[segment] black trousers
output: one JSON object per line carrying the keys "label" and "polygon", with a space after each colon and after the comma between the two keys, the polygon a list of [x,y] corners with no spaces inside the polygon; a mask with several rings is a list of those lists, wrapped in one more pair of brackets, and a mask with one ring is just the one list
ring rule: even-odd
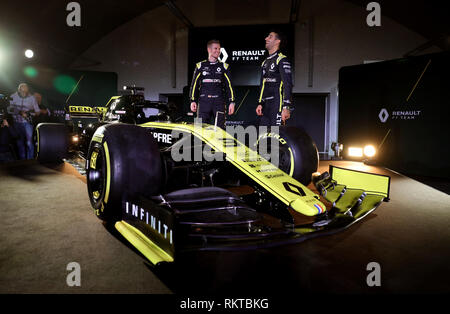
{"label": "black trousers", "polygon": [[199,99],[198,107],[198,118],[201,118],[203,123],[208,123],[214,125],[215,123],[216,115],[217,113],[217,125],[225,130],[226,112],[225,100],[221,97],[206,95],[202,96],[202,94]]}
{"label": "black trousers", "polygon": [[275,92],[274,96],[266,97],[263,104],[263,111],[262,109],[263,116],[260,117],[260,125],[265,126],[280,126],[282,121],[281,116],[283,101],[279,94]]}

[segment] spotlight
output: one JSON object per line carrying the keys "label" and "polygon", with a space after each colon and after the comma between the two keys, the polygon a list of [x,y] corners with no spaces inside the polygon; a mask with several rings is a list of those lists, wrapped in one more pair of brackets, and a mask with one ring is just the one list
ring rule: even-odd
{"label": "spotlight", "polygon": [[348,151],[348,155],[351,157],[363,157],[363,149],[358,147],[349,147]]}
{"label": "spotlight", "polygon": [[33,50],[29,49],[28,48],[25,52],[25,56],[29,59],[33,58],[34,54]]}
{"label": "spotlight", "polygon": [[76,135],[72,137],[72,142],[77,143],[79,141],[79,137]]}
{"label": "spotlight", "polygon": [[364,155],[369,158],[374,157],[376,153],[376,149],[372,145],[368,145],[364,147]]}

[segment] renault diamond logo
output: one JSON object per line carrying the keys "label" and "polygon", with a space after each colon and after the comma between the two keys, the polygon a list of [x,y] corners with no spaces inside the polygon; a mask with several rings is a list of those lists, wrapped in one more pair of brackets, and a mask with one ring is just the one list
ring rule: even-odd
{"label": "renault diamond logo", "polygon": [[219,56],[219,61],[225,63],[228,57],[228,55],[225,49],[226,48],[221,48],[220,52],[221,52],[222,57]]}
{"label": "renault diamond logo", "polygon": [[384,108],[382,109],[381,110],[379,114],[379,118],[382,123],[385,123],[389,117],[389,115],[386,109]]}

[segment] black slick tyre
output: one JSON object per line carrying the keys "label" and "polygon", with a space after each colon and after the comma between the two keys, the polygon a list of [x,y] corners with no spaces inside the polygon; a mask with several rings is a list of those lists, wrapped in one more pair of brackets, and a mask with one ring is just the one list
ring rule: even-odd
{"label": "black slick tyre", "polygon": [[64,124],[56,123],[39,123],[36,128],[36,138],[37,142],[36,153],[36,157],[39,162],[48,163],[53,163],[62,162],[63,158],[67,158],[68,148],[68,134],[66,126]]}
{"label": "black slick tyre", "polygon": [[159,194],[162,188],[163,176],[162,161],[158,146],[152,135],[147,129],[133,125],[122,124],[118,123],[99,127],[94,134],[89,147],[86,165],[87,184],[90,202],[99,219],[109,222],[121,220],[122,202],[124,197],[134,197],[141,196],[148,197]]}
{"label": "black slick tyre", "polygon": [[[261,151],[270,153],[270,143],[277,140],[279,149],[278,160],[278,167],[298,181],[306,186],[310,183],[312,174],[317,171],[319,159],[317,147],[311,137],[303,130],[295,127],[285,126],[279,126],[279,134],[271,131],[259,134],[258,140],[255,144],[255,147],[260,153]],[[269,149],[267,150],[262,149],[262,147],[268,147]]]}

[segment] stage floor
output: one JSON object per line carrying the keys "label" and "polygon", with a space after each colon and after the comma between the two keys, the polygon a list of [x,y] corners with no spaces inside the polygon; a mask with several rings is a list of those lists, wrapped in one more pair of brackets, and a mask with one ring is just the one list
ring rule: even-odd
{"label": "stage floor", "polygon": [[[202,252],[185,254],[174,264],[154,268],[116,232],[107,229],[94,215],[90,206],[84,177],[67,163],[54,167],[45,166],[33,161],[19,161],[13,163],[0,165],[0,219],[1,223],[0,252],[0,293],[222,293],[271,294],[307,292],[354,293],[450,293],[450,196],[410,178],[383,168],[366,166],[360,163],[340,161],[321,161],[319,171],[326,171],[330,163],[337,166],[391,175],[391,201],[383,204],[361,222],[340,233],[281,247],[244,252]],[[67,287],[67,264],[77,262],[81,267],[81,287]],[[366,268],[370,262],[377,262],[381,268],[381,287],[368,287],[366,279],[370,272]]]}

